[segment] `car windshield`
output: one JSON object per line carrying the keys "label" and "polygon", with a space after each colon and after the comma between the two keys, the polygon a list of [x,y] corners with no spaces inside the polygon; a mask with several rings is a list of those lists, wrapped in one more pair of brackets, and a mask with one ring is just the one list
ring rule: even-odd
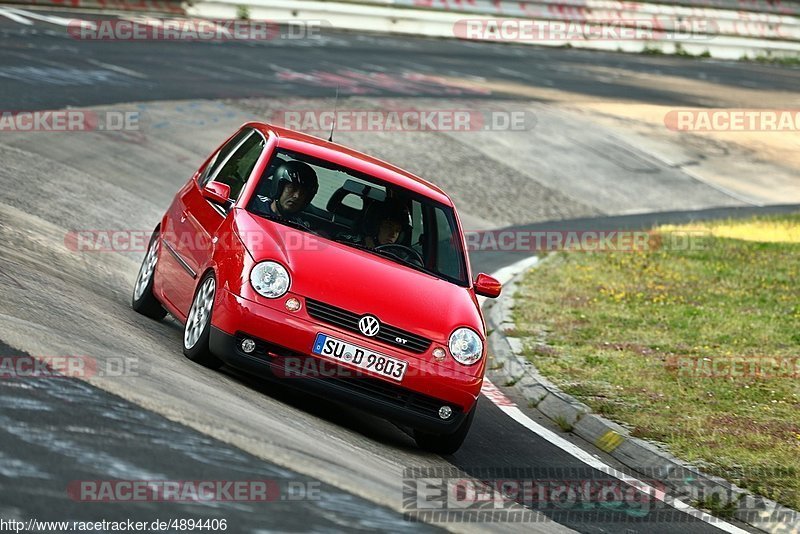
{"label": "car windshield", "polygon": [[[259,182],[247,208],[250,212],[300,230],[384,257],[401,264],[463,286],[467,285],[466,265],[461,238],[458,232],[453,208],[408,190],[333,163],[295,152],[277,149]],[[317,185],[314,193],[314,180]]]}

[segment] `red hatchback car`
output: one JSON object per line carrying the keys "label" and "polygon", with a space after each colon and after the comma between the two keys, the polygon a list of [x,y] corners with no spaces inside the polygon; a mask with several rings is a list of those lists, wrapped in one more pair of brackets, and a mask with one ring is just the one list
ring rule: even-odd
{"label": "red hatchback car", "polygon": [[183,352],[189,359],[213,369],[225,364],[264,376],[276,377],[330,399],[366,409],[412,429],[421,449],[450,454],[462,445],[474,417],[485,370],[485,328],[477,296],[497,297],[501,284],[483,273],[472,279],[460,222],[451,199],[439,188],[390,164],[322,139],[262,123],[247,123],[215,151],[177,194],[154,233],[134,286],[132,305],[136,311],[160,320],[169,312],[184,323]]}

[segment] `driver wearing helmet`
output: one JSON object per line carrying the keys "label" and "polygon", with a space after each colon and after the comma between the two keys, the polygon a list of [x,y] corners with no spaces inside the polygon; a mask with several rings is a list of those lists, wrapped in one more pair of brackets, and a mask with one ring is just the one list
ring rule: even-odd
{"label": "driver wearing helmet", "polygon": [[284,163],[277,168],[274,173],[274,180],[277,184],[276,198],[258,195],[257,197],[261,204],[261,210],[269,215],[274,215],[310,228],[309,223],[298,216],[299,212],[306,208],[318,191],[318,180],[314,169],[309,165],[297,160]]}

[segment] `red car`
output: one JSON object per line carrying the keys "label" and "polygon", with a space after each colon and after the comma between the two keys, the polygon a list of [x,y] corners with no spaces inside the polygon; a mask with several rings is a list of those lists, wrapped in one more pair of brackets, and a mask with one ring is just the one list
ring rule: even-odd
{"label": "red car", "polygon": [[473,420],[485,370],[485,328],[477,296],[497,297],[501,284],[483,273],[473,281],[459,218],[450,198],[436,186],[385,162],[322,139],[259,122],[248,123],[218,148],[179,191],[154,232],[134,286],[132,308],[157,320],[170,313],[184,323],[183,352],[189,359],[213,369],[225,364],[265,376],[274,377],[330,399],[366,409],[413,429],[415,440],[422,449],[450,454],[461,446]]}

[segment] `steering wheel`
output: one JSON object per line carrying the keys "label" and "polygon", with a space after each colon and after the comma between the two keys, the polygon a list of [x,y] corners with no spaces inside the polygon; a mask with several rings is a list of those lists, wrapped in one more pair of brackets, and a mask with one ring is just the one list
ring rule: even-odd
{"label": "steering wheel", "polygon": [[385,251],[398,257],[402,260],[411,262],[421,267],[424,267],[424,262],[422,256],[414,249],[408,246],[396,243],[388,243],[374,247],[374,250],[379,251]]}

